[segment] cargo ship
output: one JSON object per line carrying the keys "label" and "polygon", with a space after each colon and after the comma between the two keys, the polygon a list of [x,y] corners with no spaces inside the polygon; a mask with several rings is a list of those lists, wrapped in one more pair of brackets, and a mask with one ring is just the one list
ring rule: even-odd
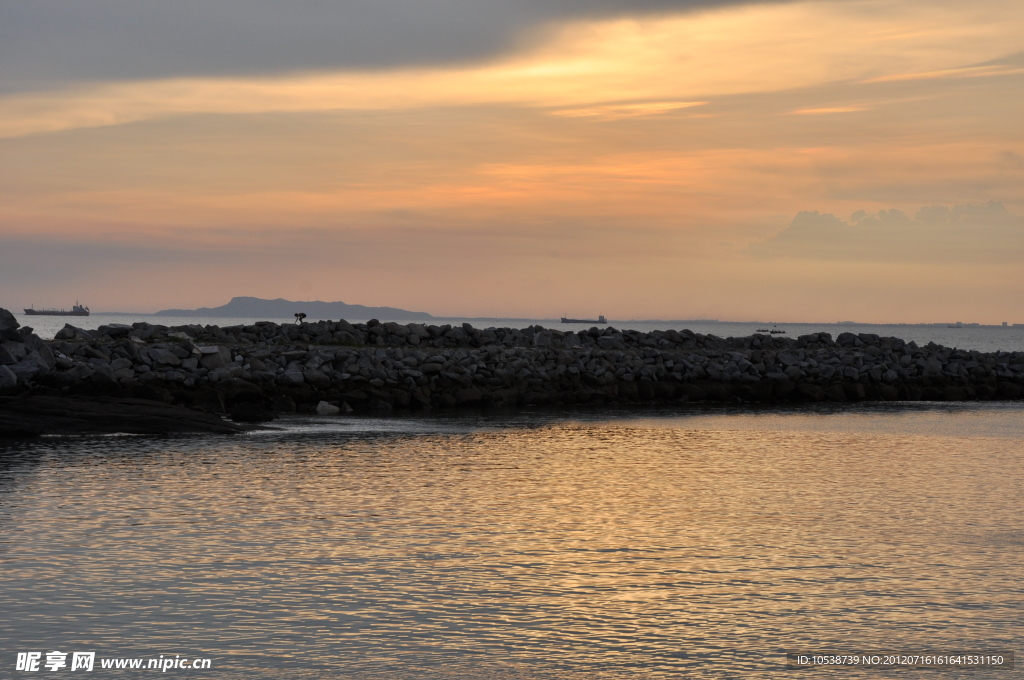
{"label": "cargo ship", "polygon": [[24,314],[29,315],[65,316],[90,316],[90,311],[88,307],[81,305],[76,302],[71,311],[52,309],[43,309],[37,310],[33,307],[24,309]]}
{"label": "cargo ship", "polygon": [[597,320],[589,319],[572,319],[564,317],[561,318],[561,323],[578,324],[607,324],[606,316],[600,315]]}

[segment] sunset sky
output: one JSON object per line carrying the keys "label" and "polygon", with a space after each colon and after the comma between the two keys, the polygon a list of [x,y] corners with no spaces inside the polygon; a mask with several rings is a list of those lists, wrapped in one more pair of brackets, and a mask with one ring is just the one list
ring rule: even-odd
{"label": "sunset sky", "polygon": [[611,318],[898,322],[1024,322],[1024,2],[1003,0],[847,0],[749,3],[654,0],[379,0],[374,3],[320,0],[53,0],[43,3],[0,0],[0,307],[69,306],[77,297],[97,311],[219,306],[235,295],[332,300],[426,311],[436,315],[543,317],[604,314]]}

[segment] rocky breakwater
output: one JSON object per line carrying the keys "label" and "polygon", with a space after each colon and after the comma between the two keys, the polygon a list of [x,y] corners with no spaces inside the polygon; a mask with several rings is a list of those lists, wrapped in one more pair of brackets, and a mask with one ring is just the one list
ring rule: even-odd
{"label": "rocky breakwater", "polygon": [[280,325],[270,322],[220,328],[216,326],[106,325],[92,332],[66,325],[53,341],[28,340],[24,330],[0,356],[3,390],[58,395],[107,395],[155,400],[213,413],[229,413],[237,420],[265,420],[277,412],[373,410],[538,404],[822,401],[1019,399],[1024,393],[1024,353],[982,353],[847,332],[834,339],[826,332],[793,338],[761,335],[726,339],[687,331],[620,331],[611,327],[569,333],[536,326],[523,329],[371,322],[360,324],[337,321]]}
{"label": "rocky breakwater", "polygon": [[[77,391],[73,396],[71,388],[58,390],[51,385],[67,381],[67,376],[84,375],[84,371],[74,372],[77,363],[62,353],[54,351],[28,327],[22,327],[8,310],[0,309],[0,437],[48,434],[110,433],[119,432],[143,434],[182,433],[186,432],[235,433],[248,428],[226,421],[221,417],[172,404],[173,400],[131,397],[131,389]],[[95,392],[113,392],[105,396]]]}

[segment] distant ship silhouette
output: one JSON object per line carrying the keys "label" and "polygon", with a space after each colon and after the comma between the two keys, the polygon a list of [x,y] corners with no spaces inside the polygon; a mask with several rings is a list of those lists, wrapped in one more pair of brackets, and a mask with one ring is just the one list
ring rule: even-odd
{"label": "distant ship silhouette", "polygon": [[37,310],[32,307],[24,309],[24,314],[29,315],[68,316],[89,316],[90,312],[89,308],[79,304],[77,300],[71,311],[52,309],[43,309]]}
{"label": "distant ship silhouette", "polygon": [[591,319],[574,319],[563,317],[561,319],[561,323],[580,324],[590,323],[593,324],[607,324],[607,321],[604,315],[600,315],[597,320]]}

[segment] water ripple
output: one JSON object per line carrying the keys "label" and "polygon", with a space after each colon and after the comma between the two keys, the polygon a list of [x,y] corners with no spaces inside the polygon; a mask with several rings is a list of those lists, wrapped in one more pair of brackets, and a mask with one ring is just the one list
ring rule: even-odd
{"label": "water ripple", "polygon": [[[786,649],[1020,648],[1022,601],[1022,408],[973,406],[965,408],[757,411],[623,412],[612,417],[592,413],[379,419],[292,419],[282,429],[244,437],[98,438],[59,439],[0,448],[0,642],[5,650],[95,649],[100,657],[186,654],[213,658],[213,669],[189,676],[254,678],[565,677],[679,676],[754,677],[777,675]],[[881,677],[851,670],[844,677]]]}

